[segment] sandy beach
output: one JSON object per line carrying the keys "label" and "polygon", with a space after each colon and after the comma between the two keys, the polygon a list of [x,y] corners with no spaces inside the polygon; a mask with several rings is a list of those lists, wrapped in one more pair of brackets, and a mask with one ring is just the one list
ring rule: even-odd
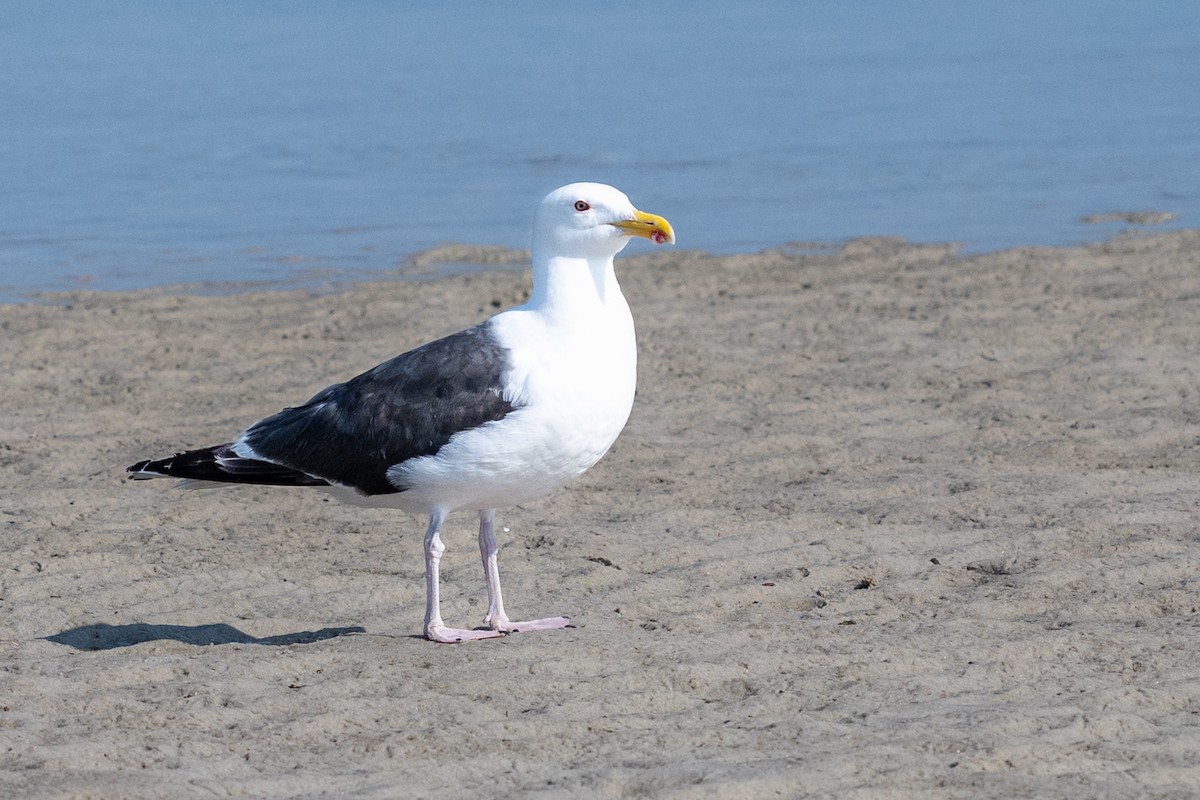
{"label": "sandy beach", "polygon": [[[315,491],[257,488],[178,491],[167,481],[130,483],[123,468],[140,459],[227,441],[247,424],[424,341],[470,325],[526,297],[529,276],[514,270],[420,282],[398,280],[312,291],[203,295],[166,290],[62,295],[0,308],[0,522],[6,554],[0,580],[0,796],[18,798],[332,797],[745,798],[1192,798],[1200,785],[1200,383],[1200,231],[1123,235],[1101,244],[959,256],[955,248],[872,239],[723,257],[669,250],[621,257],[617,269],[639,327],[639,396],[629,425],[609,455],[574,485],[536,504],[499,511],[506,598],[513,616],[571,615],[578,627],[453,646],[421,640],[423,520],[397,512],[346,507]],[[486,605],[470,513],[456,514],[445,529],[444,606],[449,622],[479,625]],[[453,258],[513,259],[456,249]]]}

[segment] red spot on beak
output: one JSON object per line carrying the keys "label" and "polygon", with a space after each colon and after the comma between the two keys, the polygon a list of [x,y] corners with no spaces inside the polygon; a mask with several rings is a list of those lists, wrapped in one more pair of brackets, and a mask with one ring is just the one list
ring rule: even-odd
{"label": "red spot on beak", "polygon": [[655,230],[651,235],[652,240],[657,244],[663,244],[667,242],[667,237],[660,231]]}

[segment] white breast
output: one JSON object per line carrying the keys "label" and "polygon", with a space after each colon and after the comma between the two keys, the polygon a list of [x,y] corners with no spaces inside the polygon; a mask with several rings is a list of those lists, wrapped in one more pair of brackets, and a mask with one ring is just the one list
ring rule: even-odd
{"label": "white breast", "polygon": [[596,463],[604,455],[622,430],[632,409],[636,380],[636,347],[632,317],[624,300],[619,294],[588,319],[556,320],[540,311],[524,308],[505,312],[492,320],[498,341],[512,352],[512,365],[505,381],[505,395],[519,408],[498,421],[456,435],[435,455],[411,460],[389,470],[390,479],[411,488],[398,494],[375,498],[416,512],[438,507],[480,509],[502,507],[535,499],[555,490]]}

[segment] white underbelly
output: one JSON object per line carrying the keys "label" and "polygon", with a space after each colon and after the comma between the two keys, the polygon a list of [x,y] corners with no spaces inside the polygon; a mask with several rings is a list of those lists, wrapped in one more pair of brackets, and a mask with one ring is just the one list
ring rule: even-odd
{"label": "white underbelly", "polygon": [[408,487],[394,498],[397,505],[416,511],[426,511],[436,507],[481,509],[502,507],[537,499],[557,489],[595,464],[607,451],[619,434],[625,420],[575,420],[581,424],[571,425],[565,420],[551,421],[531,409],[521,409],[498,421],[458,434],[435,455],[413,459],[389,470],[389,476],[395,485]]}

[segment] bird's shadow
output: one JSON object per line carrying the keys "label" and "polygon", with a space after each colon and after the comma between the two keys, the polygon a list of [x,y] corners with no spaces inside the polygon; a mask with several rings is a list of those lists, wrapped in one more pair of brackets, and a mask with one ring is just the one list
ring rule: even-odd
{"label": "bird's shadow", "polygon": [[172,640],[192,645],[202,646],[224,644],[252,644],[272,646],[282,646],[312,643],[351,634],[365,633],[365,628],[359,626],[323,628],[315,631],[303,631],[260,638],[249,635],[228,624],[220,623],[190,626],[180,625],[139,623],[120,625],[98,623],[65,630],[43,639],[83,651],[111,650],[157,640]]}

